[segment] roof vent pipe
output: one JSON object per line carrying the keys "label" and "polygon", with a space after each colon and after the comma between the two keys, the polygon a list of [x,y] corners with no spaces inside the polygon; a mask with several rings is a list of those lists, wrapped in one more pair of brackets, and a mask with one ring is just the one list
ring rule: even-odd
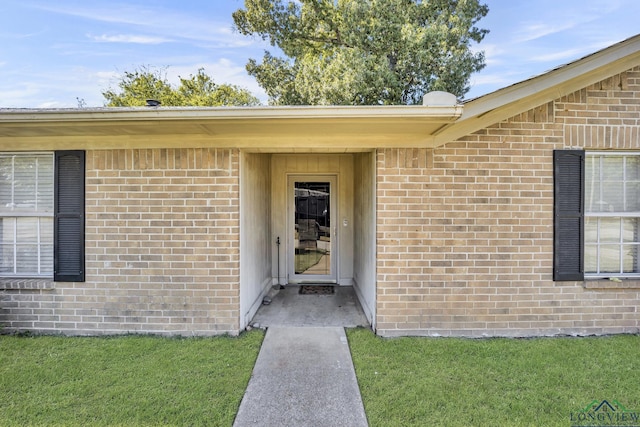
{"label": "roof vent pipe", "polygon": [[423,106],[453,106],[457,105],[457,99],[455,95],[447,92],[441,91],[433,91],[426,93],[423,97]]}

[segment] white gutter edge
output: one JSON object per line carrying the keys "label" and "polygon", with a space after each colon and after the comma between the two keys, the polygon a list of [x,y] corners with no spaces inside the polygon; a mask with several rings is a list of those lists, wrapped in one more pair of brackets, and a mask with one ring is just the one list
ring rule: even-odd
{"label": "white gutter edge", "polygon": [[450,106],[323,106],[270,107],[144,107],[120,108],[72,109],[0,109],[0,123],[35,122],[112,121],[161,120],[209,120],[286,119],[320,119],[383,118],[448,118],[453,120],[459,118],[463,112],[463,106],[459,104]]}

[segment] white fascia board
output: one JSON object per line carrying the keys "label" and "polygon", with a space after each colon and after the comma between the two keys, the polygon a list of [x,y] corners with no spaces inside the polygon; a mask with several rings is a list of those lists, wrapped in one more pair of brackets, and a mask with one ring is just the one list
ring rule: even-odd
{"label": "white fascia board", "polygon": [[293,107],[186,107],[182,108],[168,107],[101,108],[97,109],[0,109],[0,123],[35,122],[99,122],[149,120],[249,120],[274,119],[344,119],[367,118],[393,118],[456,119],[462,115],[463,105],[451,106],[365,106],[361,107],[343,106],[335,106],[319,107],[315,106]]}

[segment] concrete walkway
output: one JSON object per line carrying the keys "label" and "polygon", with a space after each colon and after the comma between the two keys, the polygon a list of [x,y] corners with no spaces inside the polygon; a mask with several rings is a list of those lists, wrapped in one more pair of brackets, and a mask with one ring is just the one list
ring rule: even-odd
{"label": "concrete walkway", "polygon": [[294,426],[299,427],[346,426],[368,426],[344,329],[340,327],[269,327],[264,340],[250,381],[234,423],[234,427],[259,426]]}

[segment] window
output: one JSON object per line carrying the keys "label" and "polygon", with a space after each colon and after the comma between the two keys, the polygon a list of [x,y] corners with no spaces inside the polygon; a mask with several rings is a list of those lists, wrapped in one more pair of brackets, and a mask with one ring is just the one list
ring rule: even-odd
{"label": "window", "polygon": [[584,263],[585,275],[595,277],[640,276],[640,267],[638,258],[640,214],[640,155],[633,153],[615,153],[587,152],[585,159],[585,224]]}
{"label": "window", "polygon": [[554,155],[554,280],[582,280],[586,278],[640,277],[640,262],[639,258],[640,242],[640,152],[586,152],[579,150],[555,150]]}
{"label": "window", "polygon": [[0,153],[0,278],[52,278],[57,281],[84,281],[84,165],[85,153],[81,151],[58,151],[53,153]]}
{"label": "window", "polygon": [[53,277],[53,268],[54,164],[53,154],[8,154],[0,153],[0,277]]}

